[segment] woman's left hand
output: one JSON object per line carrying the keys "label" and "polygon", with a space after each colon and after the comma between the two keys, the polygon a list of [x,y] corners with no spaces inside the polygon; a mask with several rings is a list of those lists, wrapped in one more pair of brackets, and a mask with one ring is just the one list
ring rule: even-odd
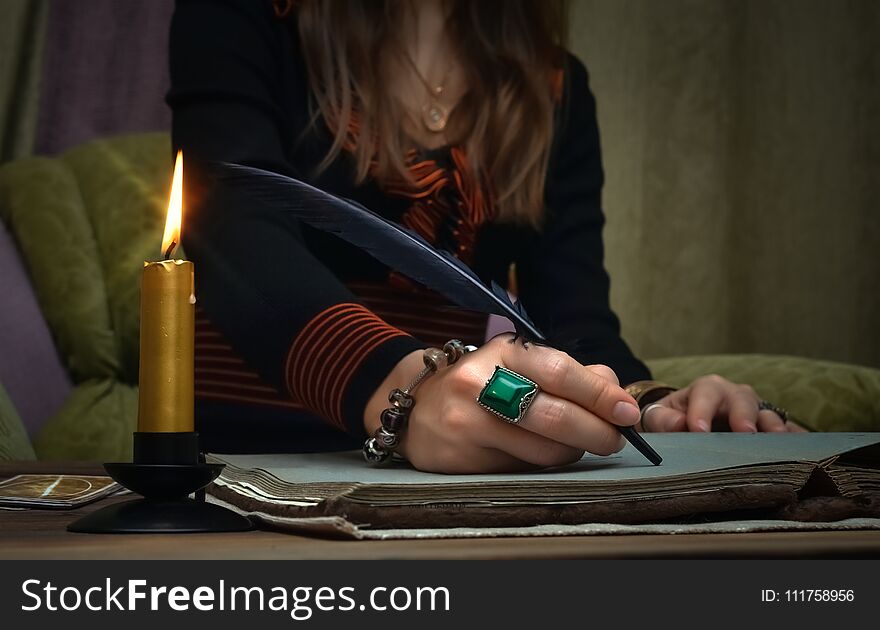
{"label": "woman's left hand", "polygon": [[680,431],[707,432],[713,429],[740,432],[771,432],[804,431],[801,427],[770,410],[759,410],[760,398],[751,386],[733,383],[717,375],[708,375],[696,379],[687,387],[667,395],[645,412],[643,416],[643,430],[654,432],[667,432]]}

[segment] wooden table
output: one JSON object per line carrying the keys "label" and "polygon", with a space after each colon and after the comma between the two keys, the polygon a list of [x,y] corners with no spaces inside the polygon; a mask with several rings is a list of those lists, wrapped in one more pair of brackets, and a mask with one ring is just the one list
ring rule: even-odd
{"label": "wooden table", "polygon": [[[790,532],[727,534],[584,536],[521,538],[371,541],[328,540],[264,531],[222,534],[156,535],[101,535],[73,534],[66,531],[67,524],[83,515],[120,498],[111,498],[71,511],[28,510],[24,511],[0,511],[0,558],[5,559],[488,559],[535,558],[696,558],[719,557],[768,558],[789,557],[880,557],[880,531],[824,532]],[[86,463],[20,462],[0,464],[0,479],[23,473],[62,473],[103,474],[99,465]]]}

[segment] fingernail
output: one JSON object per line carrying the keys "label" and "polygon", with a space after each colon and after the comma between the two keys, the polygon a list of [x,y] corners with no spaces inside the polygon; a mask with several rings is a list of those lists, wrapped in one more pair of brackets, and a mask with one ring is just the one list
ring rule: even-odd
{"label": "fingernail", "polygon": [[702,419],[697,419],[696,423],[698,431],[703,432],[710,432],[710,425],[706,420]]}
{"label": "fingernail", "polygon": [[636,406],[626,402],[620,401],[613,406],[612,415],[613,419],[619,424],[624,425],[632,425],[639,421],[640,411]]}
{"label": "fingernail", "polygon": [[754,423],[748,422],[747,421],[746,426],[747,430],[751,433],[757,433],[757,427]]}

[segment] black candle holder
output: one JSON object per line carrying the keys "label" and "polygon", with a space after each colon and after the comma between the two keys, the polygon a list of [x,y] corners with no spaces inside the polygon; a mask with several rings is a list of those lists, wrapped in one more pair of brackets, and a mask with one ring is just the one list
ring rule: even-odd
{"label": "black candle holder", "polygon": [[[115,481],[144,498],[113,504],[96,511],[70,524],[67,531],[83,533],[195,533],[249,531],[255,527],[247,518],[221,506],[205,502],[203,489],[219,475],[224,465],[205,463],[198,446],[198,434],[194,432],[172,433],[135,432],[133,438],[133,463],[105,463],[104,468]],[[193,493],[197,494],[196,500],[188,497]]]}

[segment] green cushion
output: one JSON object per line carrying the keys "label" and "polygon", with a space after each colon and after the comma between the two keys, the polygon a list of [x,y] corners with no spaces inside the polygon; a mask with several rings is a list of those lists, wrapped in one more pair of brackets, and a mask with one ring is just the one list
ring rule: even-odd
{"label": "green cushion", "polygon": [[0,167],[0,217],[16,238],[43,311],[61,355],[75,383],[95,378],[113,377],[130,384],[137,381],[138,307],[139,279],[144,259],[158,258],[171,172],[171,150],[168,135],[161,133],[119,137],[91,142],[66,152],[61,158],[28,158]]}
{"label": "green cushion", "polygon": [[15,409],[4,388],[0,384],[0,461],[7,460],[35,460],[35,454],[23,425]]}
{"label": "green cushion", "polygon": [[138,362],[140,280],[144,261],[161,259],[161,242],[168,202],[173,163],[170,139],[166,133],[118,137],[92,142],[66,152],[63,159],[77,179],[81,197],[95,235],[108,302],[107,307],[110,320],[116,338],[120,368],[119,378],[127,383],[137,384]]}
{"label": "green cushion", "polygon": [[82,203],[75,178],[62,161],[48,158],[34,158],[11,163],[0,169],[0,189],[4,193],[0,209],[2,219],[16,238],[43,312],[53,334],[61,357],[75,381],[97,375],[110,376],[118,371],[118,350],[107,312],[107,297],[100,263],[95,254],[97,246]]}
{"label": "green cushion", "polygon": [[795,357],[768,355],[707,355],[650,360],[648,364],[656,379],[680,387],[686,385],[698,376],[715,373],[736,382],[751,384],[761,397],[790,411],[794,417],[808,428],[819,431],[880,431],[880,370],[835,362]]}
{"label": "green cushion", "polygon": [[15,237],[39,302],[65,366],[77,386],[61,410],[45,425],[33,442],[40,459],[126,460],[131,458],[131,433],[135,426],[137,407],[139,288],[143,261],[159,257],[172,166],[170,138],[164,133],[124,136],[91,142],[69,150],[58,158],[28,158],[0,166],[0,218]]}
{"label": "green cushion", "polygon": [[66,401],[62,408],[41,430],[34,440],[34,447],[40,460],[50,460],[131,461],[132,449],[132,433],[135,429],[138,405],[137,388],[111,379],[95,379],[78,385]]}

